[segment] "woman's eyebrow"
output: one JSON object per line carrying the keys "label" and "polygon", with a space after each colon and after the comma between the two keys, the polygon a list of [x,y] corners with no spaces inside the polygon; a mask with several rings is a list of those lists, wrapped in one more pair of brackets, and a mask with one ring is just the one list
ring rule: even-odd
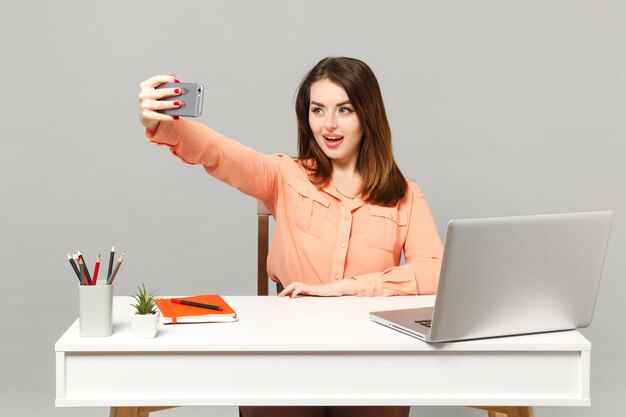
{"label": "woman's eyebrow", "polygon": [[[346,100],[336,104],[336,106],[340,106],[348,104],[351,104],[350,100]],[[326,106],[322,104],[315,101],[311,101],[311,105],[316,105],[321,107],[325,107]]]}

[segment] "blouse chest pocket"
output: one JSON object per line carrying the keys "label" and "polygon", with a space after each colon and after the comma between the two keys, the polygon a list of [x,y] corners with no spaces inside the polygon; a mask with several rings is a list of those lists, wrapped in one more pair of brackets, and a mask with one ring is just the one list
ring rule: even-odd
{"label": "blouse chest pocket", "polygon": [[382,249],[391,252],[393,252],[397,240],[403,230],[407,225],[407,216],[405,210],[400,210],[396,207],[369,206],[370,213],[367,237],[367,246]]}
{"label": "blouse chest pocket", "polygon": [[312,184],[296,178],[293,178],[288,181],[290,196],[290,200],[293,204],[292,216],[296,224],[302,231],[319,239],[323,237],[328,209],[330,202],[324,198]]}

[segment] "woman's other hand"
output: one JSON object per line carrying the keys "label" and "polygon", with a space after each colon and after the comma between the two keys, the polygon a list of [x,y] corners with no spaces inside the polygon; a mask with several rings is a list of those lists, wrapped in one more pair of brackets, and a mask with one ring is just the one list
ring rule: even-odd
{"label": "woman's other hand", "polygon": [[281,291],[277,296],[284,296],[297,297],[301,295],[320,296],[333,296],[356,295],[356,281],[350,278],[327,284],[309,285],[298,282],[294,282],[290,284]]}
{"label": "woman's other hand", "polygon": [[162,101],[161,99],[169,97],[176,96],[181,94],[181,88],[171,88],[157,89],[158,86],[164,83],[178,83],[174,75],[156,75],[140,83],[140,91],[138,96],[139,104],[140,122],[147,128],[156,132],[161,121],[166,120],[172,120],[178,117],[172,116],[158,112],[158,110],[168,109],[180,107],[180,102],[174,101]]}

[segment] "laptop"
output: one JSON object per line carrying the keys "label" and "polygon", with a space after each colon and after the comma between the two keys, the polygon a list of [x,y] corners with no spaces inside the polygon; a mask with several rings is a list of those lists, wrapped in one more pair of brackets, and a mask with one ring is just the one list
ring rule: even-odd
{"label": "laptop", "polygon": [[370,320],[427,342],[445,342],[565,330],[587,327],[591,322],[612,224],[613,212],[609,211],[453,220],[448,224],[437,294],[434,307],[371,312]]}

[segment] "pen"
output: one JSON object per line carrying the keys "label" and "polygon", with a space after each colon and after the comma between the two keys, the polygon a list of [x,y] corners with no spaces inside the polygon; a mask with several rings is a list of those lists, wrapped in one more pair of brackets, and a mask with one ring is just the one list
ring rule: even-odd
{"label": "pen", "polygon": [[219,306],[201,303],[190,301],[173,298],[169,300],[173,303],[187,305],[197,307],[214,310],[221,311],[223,311],[223,307]]}
{"label": "pen", "polygon": [[96,285],[98,275],[100,264],[100,255],[99,253],[94,269],[94,274],[93,278],[92,285]]}
{"label": "pen", "polygon": [[80,282],[82,283],[82,279],[81,278],[80,273],[76,264],[72,257],[71,257],[69,253],[67,254],[69,262],[77,276]]}
{"label": "pen", "polygon": [[92,285],[91,275],[90,274],[87,267],[84,259],[82,255],[79,250],[77,250],[77,254],[80,260],[82,261],[84,268],[86,280],[86,282],[88,285]]}
{"label": "pen", "polygon": [[108,267],[107,282],[111,276],[113,267],[114,260],[115,248],[113,244],[110,254],[110,255]]}
{"label": "pen", "polygon": [[112,272],[112,275],[108,278],[107,283],[108,284],[112,284],[116,276],[123,261],[125,256],[125,252],[123,252],[119,259],[117,264]]}

